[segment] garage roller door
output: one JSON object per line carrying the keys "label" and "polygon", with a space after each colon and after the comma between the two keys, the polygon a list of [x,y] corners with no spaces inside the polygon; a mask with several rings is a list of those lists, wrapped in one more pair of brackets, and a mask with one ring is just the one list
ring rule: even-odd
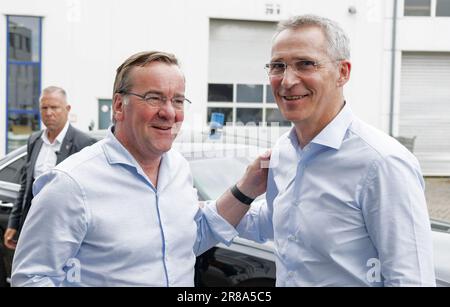
{"label": "garage roller door", "polygon": [[425,175],[450,175],[450,53],[430,53],[404,52],[402,56],[401,87],[399,118],[399,136],[416,137],[415,141],[414,152],[421,164],[422,169]]}

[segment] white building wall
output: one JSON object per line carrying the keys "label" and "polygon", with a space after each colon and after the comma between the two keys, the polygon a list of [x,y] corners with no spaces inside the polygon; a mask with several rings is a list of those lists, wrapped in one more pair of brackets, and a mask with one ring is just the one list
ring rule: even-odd
{"label": "white building wall", "polygon": [[[209,18],[246,20],[277,21],[292,15],[311,13],[325,16],[338,21],[350,37],[353,67],[350,81],[345,90],[347,101],[359,117],[388,133],[391,61],[392,0],[247,0],[127,0],[2,0],[0,6],[0,43],[4,46],[0,52],[0,155],[5,152],[6,102],[6,52],[6,14],[43,16],[42,59],[42,86],[57,85],[66,88],[72,107],[72,118],[74,125],[86,131],[91,120],[97,123],[98,117],[97,111],[99,98],[111,98],[113,81],[116,67],[132,54],[139,51],[157,49],[175,53],[180,60],[187,79],[186,95],[194,102],[186,119],[186,126],[206,119],[206,109],[208,74]],[[402,49],[419,50],[421,46],[427,50],[450,50],[450,30],[448,18],[437,22],[424,19],[420,21],[416,19],[400,18],[398,26],[398,55]],[[397,76],[400,71],[400,55],[396,65]],[[349,14],[349,6],[356,9],[356,14]],[[427,33],[438,33],[441,39],[437,39]],[[398,86],[396,86],[396,100],[398,103]],[[271,56],[268,49],[267,60]]]}
{"label": "white building wall", "polygon": [[[398,7],[396,45],[395,89],[394,110],[393,119],[394,117],[394,135],[398,135],[398,124],[399,114],[402,52],[407,51],[445,52],[450,52],[450,17],[415,17],[403,16],[403,11],[404,5],[403,1],[398,0]],[[383,130],[388,131],[389,115],[389,104],[386,104],[385,107],[383,123],[387,125]],[[383,88],[386,92],[384,101],[388,102],[390,93],[389,88],[390,78],[385,78],[385,83]],[[391,23],[386,23],[387,27],[386,32],[390,41],[392,32]],[[386,63],[390,63],[391,50],[386,50],[386,55],[385,57]],[[384,45],[390,45],[386,41]],[[392,2],[388,5],[392,7]],[[433,9],[433,1],[432,3],[432,11]]]}

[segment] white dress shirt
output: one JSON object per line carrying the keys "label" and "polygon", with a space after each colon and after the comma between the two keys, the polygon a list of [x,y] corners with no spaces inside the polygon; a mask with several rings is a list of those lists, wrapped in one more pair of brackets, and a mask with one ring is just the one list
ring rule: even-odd
{"label": "white dress shirt", "polygon": [[36,178],[42,174],[56,166],[57,158],[56,153],[60,151],[62,143],[64,139],[67,132],[69,126],[69,122],[67,121],[64,127],[52,143],[49,140],[47,135],[48,131],[47,129],[44,130],[41,136],[43,143],[37,159],[35,164],[33,176]]}

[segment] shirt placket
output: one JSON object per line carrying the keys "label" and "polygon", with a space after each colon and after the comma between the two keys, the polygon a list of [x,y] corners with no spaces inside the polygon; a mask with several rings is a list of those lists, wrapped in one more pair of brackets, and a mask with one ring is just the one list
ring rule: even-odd
{"label": "shirt placket", "polygon": [[302,182],[304,177],[308,162],[310,160],[312,149],[312,144],[309,144],[302,149],[298,148],[297,152],[298,160],[298,161],[295,180],[294,185],[293,194],[294,192],[293,199],[293,205],[296,206],[300,206],[301,204],[301,192]]}

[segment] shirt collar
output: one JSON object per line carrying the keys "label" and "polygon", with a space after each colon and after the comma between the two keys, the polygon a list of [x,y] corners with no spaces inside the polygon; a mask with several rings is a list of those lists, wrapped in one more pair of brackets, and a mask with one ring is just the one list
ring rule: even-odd
{"label": "shirt collar", "polygon": [[129,152],[119,141],[115,136],[113,132],[115,126],[111,126],[108,130],[108,133],[105,139],[105,142],[103,146],[105,154],[107,159],[110,164],[124,164],[132,166],[137,168],[139,166],[137,162],[134,158]]}
{"label": "shirt collar", "polygon": [[[114,130],[114,126],[111,126],[105,139],[103,146],[104,151],[107,159],[110,164],[120,164],[127,165],[132,167],[153,186],[153,185],[150,181],[140,165],[127,149],[123,146],[115,136],[113,132]],[[170,150],[162,155],[161,162],[159,169],[158,182],[158,190],[161,191],[164,187],[170,183],[170,180],[175,174],[169,171],[174,164],[173,160],[169,154]]]}
{"label": "shirt collar", "polygon": [[[114,130],[114,126],[111,126],[108,130],[108,134],[105,139],[105,143],[103,145],[103,149],[105,152],[106,158],[110,164],[124,164],[129,165],[143,172],[141,167],[133,156],[119,141],[116,137],[113,132]],[[161,166],[168,164],[167,152],[162,155],[162,159]]]}
{"label": "shirt collar", "polygon": [[297,158],[297,160],[299,160],[301,159],[302,151],[300,146],[295,128],[293,126],[288,135],[288,137],[290,144],[289,148],[294,148],[295,150],[295,154]]}
{"label": "shirt collar", "polygon": [[334,119],[310,142],[313,143],[336,149],[339,149],[342,144],[348,129],[353,121],[353,114],[349,106],[346,103],[344,106]]}
{"label": "shirt collar", "polygon": [[[69,121],[67,121],[64,127],[55,139],[54,144],[62,144],[63,141],[67,133],[69,125]],[[41,137],[45,144],[52,145],[49,140],[48,137],[47,132],[48,134],[48,129],[46,128],[42,134]]]}

